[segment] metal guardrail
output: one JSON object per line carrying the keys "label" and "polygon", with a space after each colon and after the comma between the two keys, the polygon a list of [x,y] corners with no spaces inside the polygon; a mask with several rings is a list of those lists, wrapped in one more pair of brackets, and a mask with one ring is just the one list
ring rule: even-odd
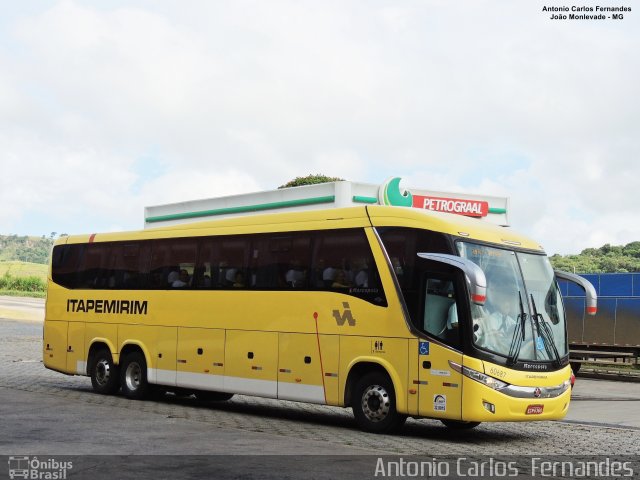
{"label": "metal guardrail", "polygon": [[640,383],[640,370],[626,369],[612,369],[598,366],[598,367],[585,366],[583,369],[582,367],[577,375],[576,373],[578,379],[582,378],[597,379],[620,381],[629,382]]}

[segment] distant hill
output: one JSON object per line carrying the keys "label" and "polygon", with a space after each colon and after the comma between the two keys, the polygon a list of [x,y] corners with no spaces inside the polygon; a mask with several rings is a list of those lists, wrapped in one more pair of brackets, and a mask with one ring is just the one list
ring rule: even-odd
{"label": "distant hill", "polygon": [[571,272],[580,273],[615,273],[640,272],[640,241],[636,241],[623,246],[613,246],[606,244],[599,248],[591,248],[583,250],[580,254],[574,255],[554,255],[550,258],[551,262],[555,269]]}
{"label": "distant hill", "polygon": [[48,237],[43,236],[39,237],[11,235],[0,235],[0,261],[18,261],[42,264],[47,264],[49,256],[54,240],[53,234]]}

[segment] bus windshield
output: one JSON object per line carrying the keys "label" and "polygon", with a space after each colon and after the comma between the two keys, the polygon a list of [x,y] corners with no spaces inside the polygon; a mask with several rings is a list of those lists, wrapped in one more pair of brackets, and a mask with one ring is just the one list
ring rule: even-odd
{"label": "bus windshield", "polygon": [[485,273],[487,280],[487,300],[484,306],[472,305],[472,328],[473,342],[476,347],[506,357],[508,362],[525,361],[559,361],[568,354],[566,335],[566,319],[561,297],[550,262],[545,255],[527,253],[464,242],[457,242],[459,255],[476,263]]}

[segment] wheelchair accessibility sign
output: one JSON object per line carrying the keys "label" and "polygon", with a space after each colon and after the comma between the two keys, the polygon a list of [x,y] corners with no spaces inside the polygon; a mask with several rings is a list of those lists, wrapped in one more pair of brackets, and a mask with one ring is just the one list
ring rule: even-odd
{"label": "wheelchair accessibility sign", "polygon": [[429,349],[430,345],[429,342],[419,342],[419,355],[429,355]]}

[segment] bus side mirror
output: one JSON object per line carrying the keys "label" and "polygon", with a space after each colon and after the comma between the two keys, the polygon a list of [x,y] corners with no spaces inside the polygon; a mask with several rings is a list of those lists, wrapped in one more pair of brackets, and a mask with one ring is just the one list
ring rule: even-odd
{"label": "bus side mirror", "polygon": [[578,275],[561,271],[554,271],[557,278],[571,282],[580,286],[585,290],[586,298],[586,313],[589,315],[595,315],[597,312],[597,295],[594,287],[588,280]]}
{"label": "bus side mirror", "polygon": [[417,255],[421,258],[450,265],[460,270],[465,274],[465,278],[469,289],[471,302],[481,306],[485,304],[486,298],[486,288],[487,284],[485,275],[482,269],[477,265],[471,261],[462,257],[447,254],[431,253],[418,253]]}

